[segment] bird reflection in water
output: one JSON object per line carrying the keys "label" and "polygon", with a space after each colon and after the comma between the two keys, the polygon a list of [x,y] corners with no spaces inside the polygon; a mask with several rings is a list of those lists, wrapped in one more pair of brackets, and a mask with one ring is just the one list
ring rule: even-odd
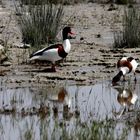
{"label": "bird reflection in water", "polygon": [[140,120],[139,115],[136,119],[135,123],[134,124],[134,129],[136,133],[136,135],[140,137]]}
{"label": "bird reflection in water", "polygon": [[123,108],[120,112],[119,115],[119,119],[126,111],[130,111],[130,108],[134,106],[138,98],[137,94],[135,92],[135,87],[134,85],[134,89],[130,88],[129,87],[125,88],[125,84],[123,87],[119,87],[115,88],[118,92],[117,100],[118,102]]}
{"label": "bird reflection in water", "polygon": [[58,116],[58,113],[63,112],[63,115],[67,114],[68,115],[70,110],[71,104],[71,99],[67,91],[64,87],[60,88],[56,88],[56,91],[54,88],[53,92],[48,95],[48,100],[49,98],[50,104],[51,102],[53,106],[52,107],[54,114],[55,117]]}
{"label": "bird reflection in water", "polygon": [[62,87],[62,88],[59,89],[59,91],[56,91],[50,94],[48,98],[50,99],[48,100],[59,103],[63,103],[64,105],[68,105],[69,108],[71,104],[71,101],[66,89]]}

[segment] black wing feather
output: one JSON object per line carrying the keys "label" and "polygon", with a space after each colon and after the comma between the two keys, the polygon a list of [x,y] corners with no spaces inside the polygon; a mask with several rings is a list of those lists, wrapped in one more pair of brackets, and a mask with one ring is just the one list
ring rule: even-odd
{"label": "black wing feather", "polygon": [[30,55],[30,58],[34,56],[38,56],[42,55],[45,51],[52,49],[58,48],[58,47],[63,45],[61,44],[55,44],[53,45],[52,45],[43,49],[41,50],[43,51],[39,51],[38,53],[38,51]]}

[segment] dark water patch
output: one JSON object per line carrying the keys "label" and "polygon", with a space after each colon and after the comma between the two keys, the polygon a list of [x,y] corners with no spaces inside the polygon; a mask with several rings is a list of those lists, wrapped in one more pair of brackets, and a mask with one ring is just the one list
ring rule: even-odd
{"label": "dark water patch", "polygon": [[117,53],[123,53],[121,54],[126,53],[128,52],[123,49],[112,49],[109,51],[116,54]]}
{"label": "dark water patch", "polygon": [[103,49],[98,50],[102,53],[106,54],[111,53],[115,53],[113,54],[120,53],[126,53],[128,52],[123,49],[111,49],[109,50]]}
{"label": "dark water patch", "polygon": [[100,49],[99,52],[103,53],[106,54],[104,53],[109,53],[109,50],[104,49]]}
{"label": "dark water patch", "polygon": [[[116,64],[110,64],[112,65],[107,65],[106,68],[116,68]],[[115,72],[113,71],[111,70],[111,72]]]}
{"label": "dark water patch", "polygon": [[105,57],[109,57],[107,58],[111,57],[111,55],[105,54],[101,56]]}
{"label": "dark water patch", "polygon": [[119,58],[126,57],[123,55],[118,54],[120,55],[113,55],[114,58],[117,58],[115,57]]}
{"label": "dark water patch", "polygon": [[112,73],[114,71],[108,70],[102,70],[99,72],[108,73]]}
{"label": "dark water patch", "polygon": [[112,64],[108,62],[105,62],[103,59],[102,61],[104,62],[100,62],[94,63],[94,65],[105,66],[111,66]]}
{"label": "dark water patch", "polygon": [[140,50],[136,50],[135,53],[140,53]]}

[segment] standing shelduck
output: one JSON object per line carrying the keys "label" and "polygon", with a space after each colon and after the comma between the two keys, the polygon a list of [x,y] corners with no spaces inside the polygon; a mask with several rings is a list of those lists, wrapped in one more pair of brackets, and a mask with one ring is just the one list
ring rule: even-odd
{"label": "standing shelduck", "polygon": [[118,60],[117,65],[118,70],[119,68],[119,73],[112,79],[112,83],[113,85],[118,82],[121,78],[123,75],[123,79],[125,82],[125,75],[131,72],[133,72],[135,77],[134,79],[136,82],[136,76],[135,72],[138,65],[137,61],[132,57],[123,57],[122,59]]}
{"label": "standing shelduck", "polygon": [[56,71],[55,66],[55,62],[64,58],[67,56],[71,49],[71,45],[69,39],[70,39],[73,37],[69,35],[75,34],[71,32],[71,28],[69,27],[65,27],[62,32],[63,39],[63,43],[61,44],[55,44],[50,46],[46,48],[44,48],[34,53],[30,56],[30,60],[46,60],[52,62],[52,66],[51,71],[54,72]]}

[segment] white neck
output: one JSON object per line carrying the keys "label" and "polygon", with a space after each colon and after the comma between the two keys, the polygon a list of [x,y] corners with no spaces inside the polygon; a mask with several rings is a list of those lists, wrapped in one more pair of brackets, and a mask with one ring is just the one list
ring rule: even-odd
{"label": "white neck", "polygon": [[70,49],[71,49],[71,45],[69,39],[67,39],[63,41],[63,46],[66,53],[69,53]]}
{"label": "white neck", "polygon": [[132,65],[132,70],[135,71],[138,65],[138,64],[135,59],[130,62]]}
{"label": "white neck", "polygon": [[129,72],[129,68],[127,67],[120,67],[121,72],[122,70],[123,75],[125,75]]}

